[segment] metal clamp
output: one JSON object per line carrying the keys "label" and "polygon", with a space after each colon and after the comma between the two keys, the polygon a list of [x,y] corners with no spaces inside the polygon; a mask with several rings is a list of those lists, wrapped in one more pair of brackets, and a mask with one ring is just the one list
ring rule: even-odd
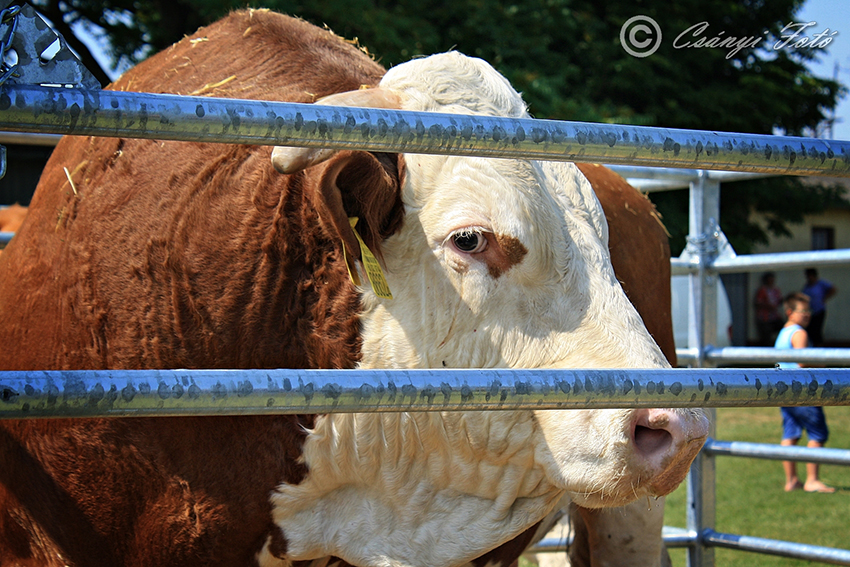
{"label": "metal clamp", "polygon": [[17,26],[18,16],[21,10],[21,6],[14,6],[3,9],[0,13],[0,40],[0,86],[11,77],[19,77],[17,71],[18,67],[17,63],[10,65],[6,62],[7,54],[11,49]]}
{"label": "metal clamp", "polygon": [[[31,6],[25,4],[20,6],[8,7],[0,11],[0,30],[0,37],[3,60],[0,72],[0,86],[7,80],[9,83],[82,88],[100,91],[101,85],[76,57],[67,45],[65,39],[51,28]],[[18,60],[12,65],[6,64],[6,55],[13,50]]]}

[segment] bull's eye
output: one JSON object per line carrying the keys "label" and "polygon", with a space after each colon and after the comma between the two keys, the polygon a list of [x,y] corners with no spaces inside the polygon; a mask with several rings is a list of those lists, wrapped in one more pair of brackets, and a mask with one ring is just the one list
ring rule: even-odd
{"label": "bull's eye", "polygon": [[460,251],[469,254],[477,253],[482,251],[485,249],[487,242],[486,238],[479,232],[468,230],[462,230],[452,235],[451,239],[455,247]]}

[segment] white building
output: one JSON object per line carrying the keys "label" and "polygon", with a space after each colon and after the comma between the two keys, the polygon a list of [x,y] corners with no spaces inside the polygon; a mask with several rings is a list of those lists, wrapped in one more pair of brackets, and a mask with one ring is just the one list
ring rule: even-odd
{"label": "white building", "polygon": [[[752,253],[768,253],[850,248],[850,206],[828,210],[821,214],[805,216],[803,224],[789,225],[791,237],[773,237],[767,246],[756,246]],[[824,328],[825,346],[840,347],[850,347],[850,270],[850,266],[817,267],[820,277],[829,281],[837,288],[837,295],[827,302],[827,315]],[[754,344],[757,338],[753,300],[761,281],[762,272],[750,273],[746,279],[746,338]],[[805,280],[803,269],[776,270],[776,284],[784,294],[802,290]],[[844,185],[850,196],[850,179],[814,177],[805,179],[806,184],[829,183]],[[733,313],[738,316],[740,312],[735,306],[740,304],[742,290],[735,283],[727,282],[727,290],[733,305]],[[735,322],[736,329],[740,332],[740,322]],[[758,222],[758,215],[752,218]],[[739,295],[733,300],[733,294]]]}

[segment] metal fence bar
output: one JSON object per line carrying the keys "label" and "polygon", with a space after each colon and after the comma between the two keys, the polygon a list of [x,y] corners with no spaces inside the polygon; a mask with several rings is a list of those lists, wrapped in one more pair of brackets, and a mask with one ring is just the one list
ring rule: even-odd
{"label": "metal fence bar", "polygon": [[835,465],[850,466],[850,450],[844,449],[788,446],[708,439],[702,450],[709,454],[775,460],[809,462]]}
{"label": "metal fence bar", "polygon": [[793,369],[601,370],[442,369],[410,370],[276,370],[128,370],[70,371],[0,371],[0,418],[99,416],[319,413],[338,412],[471,410],[496,409],[571,409],[629,407],[704,407],[850,405],[850,372],[838,370]]}
{"label": "metal fence bar", "polygon": [[324,106],[319,105],[186,96],[4,84],[0,90],[0,130],[63,134],[252,144],[367,149],[365,150],[577,161],[800,175],[850,176],[850,142],[803,138],[615,125]]}
{"label": "metal fence bar", "polygon": [[690,183],[689,200],[689,224],[688,251],[696,261],[697,270],[689,274],[689,320],[695,323],[689,326],[688,347],[696,350],[698,354],[696,366],[700,368],[711,364],[703,358],[704,349],[716,335],[717,291],[714,281],[717,276],[711,272],[711,267],[718,254],[718,228],[720,184],[708,178],[707,172],[701,171],[695,180]]}
{"label": "metal fence bar", "polygon": [[[698,353],[693,364],[698,368],[712,367],[714,363],[705,357],[706,347],[716,336],[717,288],[714,281],[718,276],[710,270],[719,252],[719,228],[717,224],[720,210],[720,182],[708,178],[708,172],[701,171],[689,184],[689,214],[688,253],[695,262],[697,269],[689,274],[689,318],[688,347]],[[715,462],[712,455],[700,451],[689,470],[686,483],[686,525],[690,532],[700,534],[707,528],[713,528],[715,524]],[[688,547],[687,567],[714,567],[714,552],[712,548],[702,545],[698,535],[697,544]],[[709,436],[713,438],[716,434],[716,410],[709,409]]]}
{"label": "metal fence bar", "polygon": [[527,549],[524,554],[544,553],[563,552],[567,552],[574,540],[574,535],[571,531],[566,537],[558,538],[545,538],[535,544]]}
{"label": "metal fence bar", "polygon": [[[705,348],[703,358],[715,365],[722,363],[733,364],[774,364],[781,361],[795,362],[836,366],[850,365],[850,348],[816,348],[794,349],[778,349],[770,347],[728,347],[718,348],[710,346]],[[685,348],[676,350],[678,360],[680,365],[695,364],[698,359],[698,353],[696,349]]]}
{"label": "metal fence bar", "polygon": [[[647,192],[688,188],[690,183],[695,180],[699,172],[692,169],[657,168],[641,166],[605,164],[611,169],[628,180],[630,184],[642,191]],[[769,173],[753,173],[730,171],[707,171],[706,173],[710,179],[723,183],[766,178],[775,176]]]}
{"label": "metal fence bar", "polygon": [[711,268],[719,273],[732,273],[746,271],[758,271],[771,269],[775,270],[803,268],[810,267],[814,264],[821,266],[845,265],[850,264],[850,249],[838,249],[832,250],[743,255],[732,258],[718,258]]}
{"label": "metal fence bar", "polygon": [[[711,265],[711,269],[719,273],[732,273],[771,270],[806,268],[815,265],[822,266],[845,265],[850,264],[850,249],[839,249],[819,251],[772,253],[744,255],[731,258],[718,258]],[[696,272],[700,267],[692,261],[673,258],[671,262],[672,275],[683,275]]]}
{"label": "metal fence bar", "polygon": [[749,536],[720,533],[713,530],[706,530],[701,536],[701,541],[707,546],[727,548],[798,559],[840,565],[850,565],[850,550],[846,550],[763,538]]}
{"label": "metal fence bar", "polygon": [[669,548],[684,547],[690,547],[696,545],[698,540],[697,534],[686,529],[682,528],[668,526],[664,526],[662,530],[662,538],[665,546]]}
{"label": "metal fence bar", "polygon": [[[523,554],[548,553],[567,552],[574,541],[574,533],[569,533],[564,537],[547,537],[538,542],[526,550]],[[697,541],[697,535],[685,529],[667,526],[663,526],[662,535],[665,546],[669,548],[686,547],[695,545]]]}
{"label": "metal fence bar", "polygon": [[[701,535],[707,530],[714,528],[716,520],[716,463],[713,455],[700,451],[692,464],[687,476],[686,487],[686,523],[688,532],[696,535],[693,544],[688,546],[686,563],[688,567],[713,567],[715,562],[714,552],[713,548],[706,546],[702,540]],[[716,411],[711,410],[710,417],[709,436],[713,437],[716,433]]]}
{"label": "metal fence bar", "polygon": [[794,349],[779,349],[767,347],[726,347],[722,348],[708,348],[705,356],[716,363],[722,362],[729,363],[750,363],[759,364],[786,361],[837,366],[850,364],[850,348],[816,348]]}
{"label": "metal fence bar", "polygon": [[0,144],[6,144],[29,145],[54,147],[63,136],[50,134],[39,134],[24,132],[4,132],[0,131]]}

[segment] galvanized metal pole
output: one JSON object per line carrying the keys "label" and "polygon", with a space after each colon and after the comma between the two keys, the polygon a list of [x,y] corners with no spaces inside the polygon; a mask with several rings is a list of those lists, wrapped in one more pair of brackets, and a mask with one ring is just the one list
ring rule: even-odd
{"label": "galvanized metal pole", "polygon": [[713,439],[706,442],[703,451],[715,455],[733,456],[740,457],[786,461],[810,462],[824,464],[850,466],[850,450],[846,449],[815,447],[788,446],[732,441],[722,441]]}
{"label": "galvanized metal pole", "polygon": [[[698,272],[689,274],[690,285],[689,320],[689,348],[697,350],[696,366],[702,368],[712,365],[705,355],[707,345],[714,343],[717,335],[716,317],[717,302],[716,274],[710,269],[718,254],[719,229],[718,225],[720,185],[718,181],[710,179],[707,172],[701,171],[698,178],[690,183],[688,245],[692,255],[697,257]],[[696,536],[694,545],[688,548],[688,558],[687,563],[689,567],[714,567],[714,549],[703,546],[702,535],[706,529],[713,529],[715,524],[715,461],[712,455],[702,451],[692,464],[687,480],[687,529]],[[709,408],[710,438],[716,435],[716,411]]]}
{"label": "galvanized metal pole", "polygon": [[706,346],[714,343],[717,335],[716,320],[717,306],[716,275],[712,270],[712,266],[718,254],[719,232],[717,221],[719,214],[719,199],[720,187],[719,182],[711,180],[705,172],[700,172],[698,179],[690,184],[689,213],[689,221],[688,252],[697,268],[695,272],[689,274],[689,340],[688,347],[699,351],[697,367],[709,366],[704,356]]}
{"label": "galvanized metal pole", "polygon": [[804,138],[528,119],[460,115],[204,97],[6,84],[0,87],[0,130],[46,133],[268,145],[276,145],[507,158],[575,161],[800,175],[850,176],[850,142]]}
{"label": "galvanized metal pole", "polygon": [[705,354],[705,359],[715,364],[719,363],[773,365],[777,362],[784,361],[796,362],[826,366],[850,366],[850,348],[815,348],[793,349],[778,349],[771,347],[733,347],[713,348],[709,347]]}
{"label": "galvanized metal pole", "polygon": [[[850,264],[850,249],[838,249],[834,250],[753,254],[738,256],[731,258],[717,258],[712,267],[717,273],[731,273],[750,272],[766,270],[787,270],[816,265],[820,267],[829,266],[846,265]],[[698,264],[678,259],[671,259],[671,266],[672,275],[682,275],[698,271]]]}
{"label": "galvanized metal pole", "polygon": [[749,536],[721,533],[711,530],[706,532],[704,539],[707,545],[739,550],[816,562],[840,565],[850,565],[850,550],[832,548]]}
{"label": "galvanized metal pole", "polygon": [[850,405],[850,371],[815,369],[709,369],[538,369],[308,370],[284,369],[222,370],[0,371],[0,418],[105,417],[137,416],[276,414],[403,411],[428,411],[588,409],[650,407],[724,407],[826,405]]}
{"label": "galvanized metal pole", "polygon": [[[714,457],[701,451],[692,464],[688,475],[686,487],[687,495],[686,521],[688,534],[693,537],[692,543],[688,548],[687,567],[713,567],[715,563],[714,548],[706,546],[704,539],[706,534],[712,532],[716,522],[716,505],[715,488],[716,478]],[[715,434],[714,416],[711,416],[711,435]]]}

